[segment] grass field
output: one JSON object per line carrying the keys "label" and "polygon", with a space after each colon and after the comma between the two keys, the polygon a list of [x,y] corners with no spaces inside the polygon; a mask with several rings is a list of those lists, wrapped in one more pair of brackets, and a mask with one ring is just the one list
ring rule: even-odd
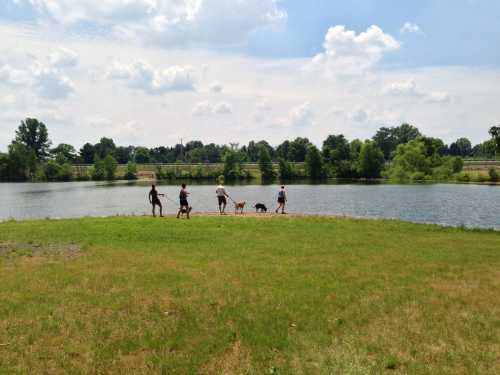
{"label": "grass field", "polygon": [[0,374],[392,374],[500,374],[500,233],[475,231],[398,222],[315,217],[193,217],[190,221],[171,218],[126,217],[6,222],[0,224]]}

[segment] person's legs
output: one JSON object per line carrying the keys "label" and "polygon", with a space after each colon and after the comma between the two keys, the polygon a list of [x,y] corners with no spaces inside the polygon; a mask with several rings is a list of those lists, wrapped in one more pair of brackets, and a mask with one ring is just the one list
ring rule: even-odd
{"label": "person's legs", "polygon": [[278,202],[278,206],[275,211],[275,213],[278,213],[279,209],[281,208],[282,204],[281,202]]}
{"label": "person's legs", "polygon": [[162,204],[160,203],[158,203],[160,211],[160,217],[163,217],[162,210]]}
{"label": "person's legs", "polygon": [[156,204],[154,203],[152,203],[152,214],[154,218],[156,216],[155,212],[155,208]]}
{"label": "person's legs", "polygon": [[284,201],[282,204],[282,214],[285,214],[285,207],[286,203]]}
{"label": "person's legs", "polygon": [[187,219],[190,219],[190,214],[191,208],[188,204],[186,207]]}
{"label": "person's legs", "polygon": [[178,211],[177,218],[178,219],[179,219],[182,211],[182,207],[181,205]]}

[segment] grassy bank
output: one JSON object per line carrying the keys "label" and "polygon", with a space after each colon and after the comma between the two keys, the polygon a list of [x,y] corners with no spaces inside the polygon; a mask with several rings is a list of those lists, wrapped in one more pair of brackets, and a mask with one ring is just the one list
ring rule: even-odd
{"label": "grassy bank", "polygon": [[389,221],[376,221],[314,217],[274,217],[265,219],[238,217],[194,217],[191,221],[142,217],[8,222],[0,223],[0,374],[22,373],[121,374],[221,373],[340,374],[491,374],[500,373],[500,234]]}

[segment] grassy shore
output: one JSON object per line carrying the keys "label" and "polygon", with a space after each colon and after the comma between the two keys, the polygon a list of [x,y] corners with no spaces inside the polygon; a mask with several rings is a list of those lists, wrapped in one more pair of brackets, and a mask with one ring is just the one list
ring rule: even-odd
{"label": "grassy shore", "polygon": [[315,217],[194,217],[190,221],[171,218],[126,217],[6,222],[0,224],[0,374],[196,374],[380,374],[500,374],[500,233],[475,231],[399,222]]}

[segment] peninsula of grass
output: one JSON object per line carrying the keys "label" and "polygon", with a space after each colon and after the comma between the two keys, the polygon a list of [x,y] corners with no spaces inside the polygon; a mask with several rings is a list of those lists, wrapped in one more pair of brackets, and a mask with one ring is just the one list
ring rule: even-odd
{"label": "peninsula of grass", "polygon": [[242,217],[194,216],[190,221],[171,218],[125,217],[9,222],[0,223],[0,374],[382,374],[500,374],[500,233],[378,220],[364,220],[318,217]]}

